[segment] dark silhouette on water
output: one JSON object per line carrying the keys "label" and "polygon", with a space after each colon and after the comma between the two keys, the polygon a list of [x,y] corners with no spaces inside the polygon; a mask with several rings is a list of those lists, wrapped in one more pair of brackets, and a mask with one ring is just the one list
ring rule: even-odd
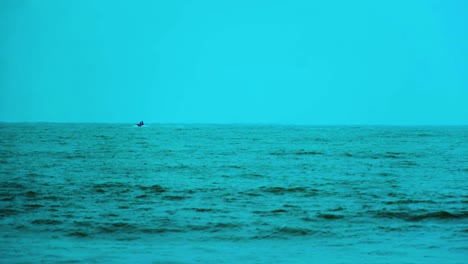
{"label": "dark silhouette on water", "polygon": [[141,121],[136,125],[139,127],[143,126],[145,124],[143,123],[145,122]]}

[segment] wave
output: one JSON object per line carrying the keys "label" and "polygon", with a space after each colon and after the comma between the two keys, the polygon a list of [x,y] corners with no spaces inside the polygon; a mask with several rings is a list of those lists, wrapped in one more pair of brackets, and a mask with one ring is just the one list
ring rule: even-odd
{"label": "wave", "polygon": [[323,153],[324,152],[314,151],[308,151],[303,150],[299,151],[293,154],[298,155],[322,155]]}
{"label": "wave", "polygon": [[21,212],[17,210],[8,208],[0,208],[0,218],[5,217],[13,216],[14,215],[20,214]]}
{"label": "wave", "polygon": [[23,204],[24,208],[32,210],[34,209],[38,209],[44,207],[42,204],[24,204],[24,206]]}
{"label": "wave", "polygon": [[376,213],[375,216],[381,218],[402,219],[402,220],[414,222],[426,220],[458,220],[468,218],[468,212],[452,213],[445,211],[441,211],[425,213],[420,214],[411,212],[394,212],[382,211]]}
{"label": "wave", "polygon": [[7,189],[16,189],[21,190],[26,188],[25,185],[15,182],[5,181],[7,182],[0,182],[0,189],[4,190]]}
{"label": "wave", "polygon": [[32,224],[41,225],[58,225],[63,224],[63,222],[58,220],[48,219],[39,219],[35,220],[31,222]]}
{"label": "wave", "polygon": [[393,204],[399,205],[416,204],[424,203],[427,204],[432,204],[436,203],[434,201],[426,200],[422,200],[404,199],[406,200],[388,201],[384,202],[384,204],[391,205],[395,205]]}
{"label": "wave", "polygon": [[252,192],[243,192],[242,191],[238,192],[239,194],[244,195],[245,195],[253,197],[258,197],[263,195],[258,193]]}
{"label": "wave", "polygon": [[172,195],[167,195],[162,197],[164,198],[162,199],[174,201],[178,201],[185,200],[190,198],[190,196],[186,196]]}
{"label": "wave", "polygon": [[256,235],[251,238],[255,239],[287,239],[291,237],[310,236],[318,233],[320,232],[316,231],[307,228],[299,227],[287,226],[283,226],[285,227],[276,227],[272,229],[268,230],[261,231],[260,234]]}
{"label": "wave", "polygon": [[387,177],[391,176],[395,176],[395,174],[393,173],[385,172],[381,172],[376,174],[379,176]]}
{"label": "wave", "polygon": [[290,193],[303,192],[307,191],[307,188],[303,187],[293,187],[289,188],[281,187],[263,187],[265,186],[259,188],[262,190],[262,191],[274,194],[283,194]]}
{"label": "wave", "polygon": [[101,193],[101,194],[112,191],[121,190],[128,191],[130,190],[128,189],[132,187],[127,184],[118,182],[107,182],[103,183],[93,184],[92,187],[96,193]]}
{"label": "wave", "polygon": [[427,133],[419,133],[415,135],[418,137],[434,137],[435,135]]}
{"label": "wave", "polygon": [[335,220],[344,218],[344,216],[342,215],[326,213],[319,213],[318,212],[317,217],[327,220]]}
{"label": "wave", "polygon": [[289,152],[290,151],[279,151],[271,152],[270,155],[277,156],[297,155],[323,155],[324,153],[320,151],[314,151],[301,149],[301,150]]}
{"label": "wave", "polygon": [[276,228],[276,233],[291,235],[299,236],[303,236],[308,235],[312,233],[312,230],[306,228],[292,227],[282,227],[280,228]]}
{"label": "wave", "polygon": [[144,191],[145,191],[158,194],[163,193],[169,190],[167,189],[169,188],[162,187],[161,185],[143,186],[139,185],[138,188]]}
{"label": "wave", "polygon": [[82,231],[74,231],[69,233],[68,232],[68,236],[83,238],[90,236],[89,234]]}
{"label": "wave", "polygon": [[294,193],[301,193],[305,195],[316,195],[318,191],[317,189],[313,189],[305,187],[270,187],[262,186],[261,188],[260,186],[260,191],[277,195],[282,195]]}
{"label": "wave", "polygon": [[275,210],[270,210],[266,211],[256,210],[252,211],[252,213],[257,214],[263,216],[270,216],[280,214],[287,213],[288,211],[284,209],[273,209]]}
{"label": "wave", "polygon": [[190,210],[197,212],[204,213],[211,212],[220,211],[220,210],[209,208],[190,208]]}
{"label": "wave", "polygon": [[138,230],[136,229],[138,228],[136,225],[124,222],[116,222],[112,223],[107,223],[97,226],[96,228],[99,232],[100,233],[108,234],[113,233],[133,233]]}
{"label": "wave", "polygon": [[36,198],[38,194],[37,192],[33,191],[29,191],[25,193],[24,192],[24,196],[26,196],[28,198]]}
{"label": "wave", "polygon": [[[74,226],[78,227],[67,232],[68,236],[79,237],[83,238],[88,237],[97,237],[111,234],[119,237],[131,235],[146,234],[184,233],[193,231],[198,232],[207,232],[212,233],[226,231],[232,231],[244,226],[240,223],[220,222],[210,222],[203,224],[189,224],[185,226],[162,226],[164,225],[153,227],[145,225],[141,226],[135,224],[124,222],[109,222],[104,224],[100,224],[92,222],[74,222]],[[63,223],[50,222],[47,220],[38,220],[33,222],[36,224],[43,224],[48,225],[61,224]],[[63,229],[59,230],[63,232]]]}
{"label": "wave", "polygon": [[241,227],[242,225],[235,223],[229,223],[223,222],[213,223],[209,222],[209,223],[201,225],[189,225],[185,228],[191,231],[204,231],[212,233],[217,232],[225,231],[229,231]]}
{"label": "wave", "polygon": [[140,230],[141,233],[148,234],[155,234],[172,233],[177,233],[184,232],[183,230],[175,228],[144,228]]}
{"label": "wave", "polygon": [[409,221],[419,221],[429,219],[449,220],[453,220],[460,219],[468,218],[468,212],[464,212],[457,214],[450,213],[445,211],[438,211],[440,212],[435,212],[418,215],[412,216]]}

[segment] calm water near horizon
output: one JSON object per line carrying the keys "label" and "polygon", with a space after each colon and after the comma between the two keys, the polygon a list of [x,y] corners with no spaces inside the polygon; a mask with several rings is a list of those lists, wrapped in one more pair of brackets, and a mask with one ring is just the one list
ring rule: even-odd
{"label": "calm water near horizon", "polygon": [[465,263],[468,258],[468,126],[401,127],[395,126],[284,126],[262,125],[172,125],[150,124],[141,128],[124,124],[104,124],[0,123],[0,263]]}

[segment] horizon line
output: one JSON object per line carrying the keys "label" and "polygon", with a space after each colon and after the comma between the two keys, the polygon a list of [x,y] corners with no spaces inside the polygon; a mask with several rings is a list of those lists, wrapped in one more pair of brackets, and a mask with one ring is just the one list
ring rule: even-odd
{"label": "horizon line", "polygon": [[[468,124],[414,124],[400,123],[402,124],[392,123],[387,124],[379,123],[350,123],[346,124],[342,123],[331,123],[327,124],[323,123],[292,123],[258,122],[145,122],[145,125],[221,125],[244,126],[313,126],[317,127],[322,126],[349,126],[369,126],[412,127],[461,127],[468,126]],[[103,124],[136,125],[135,122],[108,122],[98,121],[100,122],[92,121],[21,121],[0,121],[0,124]]]}

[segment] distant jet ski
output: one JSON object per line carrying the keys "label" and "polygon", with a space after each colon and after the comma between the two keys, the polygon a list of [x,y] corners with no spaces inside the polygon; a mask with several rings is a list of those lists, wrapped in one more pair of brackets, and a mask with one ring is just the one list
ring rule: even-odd
{"label": "distant jet ski", "polygon": [[144,123],[145,122],[141,121],[137,124],[135,124],[139,127],[140,127],[144,125]]}

